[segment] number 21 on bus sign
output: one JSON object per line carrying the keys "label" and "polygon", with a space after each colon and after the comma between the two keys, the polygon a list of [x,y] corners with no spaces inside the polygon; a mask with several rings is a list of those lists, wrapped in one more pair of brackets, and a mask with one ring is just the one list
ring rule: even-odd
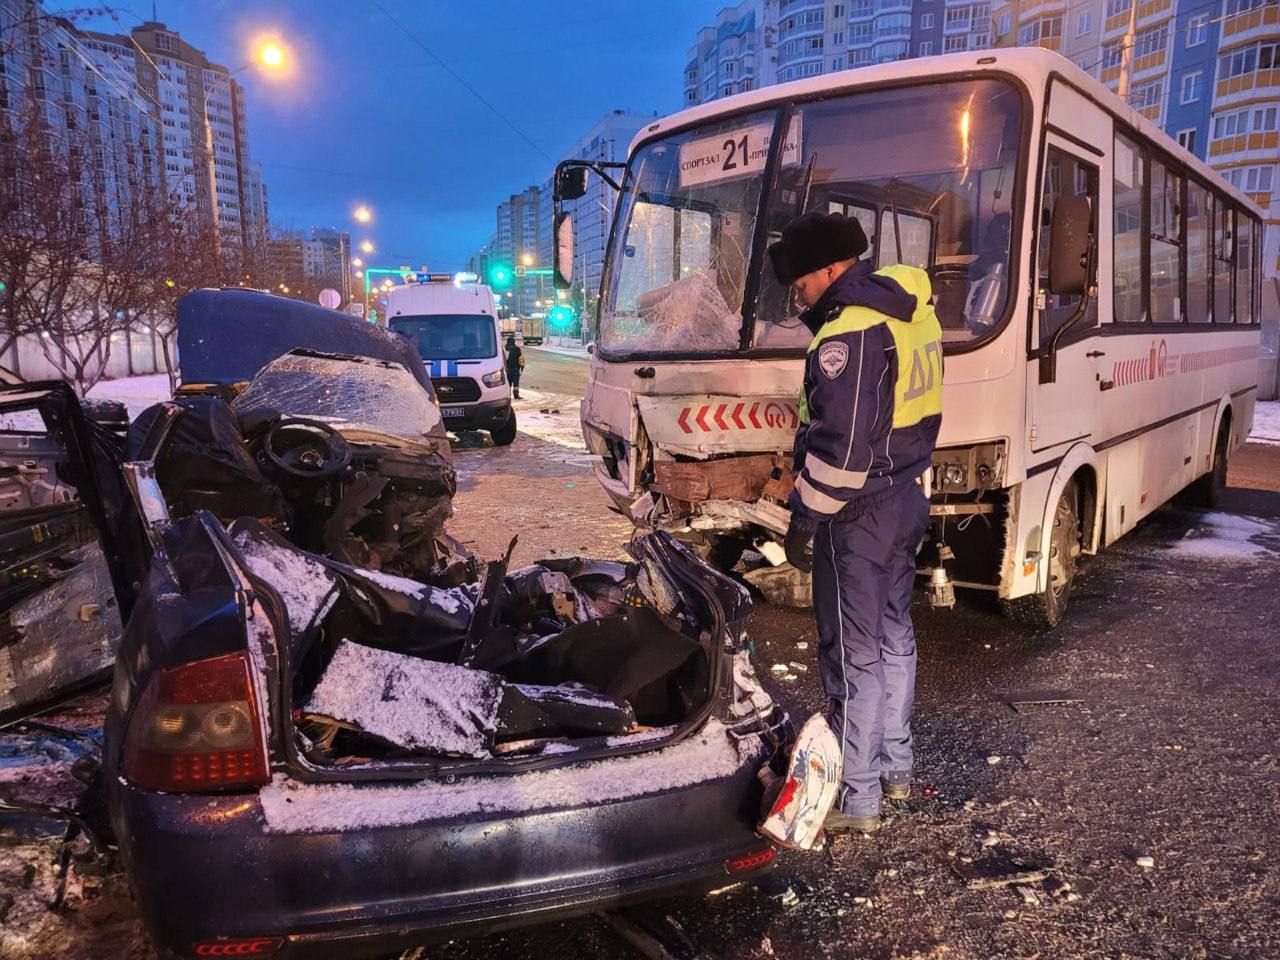
{"label": "number 21 on bus sign", "polygon": [[[681,188],[696,187],[764,171],[773,132],[773,123],[763,123],[747,127],[723,131],[715,135],[689,141],[681,145],[679,153],[679,183]],[[800,116],[793,117],[784,146],[782,160],[785,167],[799,163],[800,129]]]}

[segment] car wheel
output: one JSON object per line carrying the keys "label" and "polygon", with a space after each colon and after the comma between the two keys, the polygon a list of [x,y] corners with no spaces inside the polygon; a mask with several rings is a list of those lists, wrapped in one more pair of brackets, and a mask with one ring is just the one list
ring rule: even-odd
{"label": "car wheel", "polygon": [[1216,437],[1214,458],[1211,471],[1190,484],[1179,498],[1180,504],[1205,509],[1216,509],[1219,505],[1226,486],[1229,454],[1230,423],[1224,418]]}
{"label": "car wheel", "polygon": [[501,427],[490,431],[491,438],[495,446],[507,446],[513,443],[517,432],[517,420],[515,411],[511,410],[507,420]]}
{"label": "car wheel", "polygon": [[1073,481],[1067,485],[1060,497],[1055,511],[1049,551],[1049,581],[1045,591],[1009,600],[1001,600],[1001,606],[1006,617],[1031,629],[1042,630],[1053,628],[1060,622],[1065,614],[1077,570],[1081,547],[1081,538],[1076,485]]}

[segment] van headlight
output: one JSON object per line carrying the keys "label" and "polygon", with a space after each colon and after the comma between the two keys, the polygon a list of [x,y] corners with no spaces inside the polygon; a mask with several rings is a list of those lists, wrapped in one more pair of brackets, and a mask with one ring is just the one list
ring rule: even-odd
{"label": "van headlight", "polygon": [[489,387],[497,387],[503,385],[506,381],[505,372],[501,369],[482,375],[482,382]]}

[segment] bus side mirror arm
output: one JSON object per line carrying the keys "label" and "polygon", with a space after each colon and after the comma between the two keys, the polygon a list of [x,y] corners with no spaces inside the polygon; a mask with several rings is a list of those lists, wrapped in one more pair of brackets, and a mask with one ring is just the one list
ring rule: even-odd
{"label": "bus side mirror arm", "polygon": [[586,195],[589,170],[600,177],[616,191],[621,192],[621,187],[607,171],[625,169],[625,163],[599,161],[565,160],[557,165],[552,178],[553,186],[553,285],[556,290],[568,290],[571,286],[573,277],[574,247],[572,214],[563,213],[562,206],[563,201],[577,201]]}

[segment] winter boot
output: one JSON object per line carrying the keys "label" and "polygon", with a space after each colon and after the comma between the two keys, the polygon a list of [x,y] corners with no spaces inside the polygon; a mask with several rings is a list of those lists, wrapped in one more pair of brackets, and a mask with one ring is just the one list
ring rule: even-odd
{"label": "winter boot", "polygon": [[882,794],[887,800],[903,801],[909,799],[911,792],[911,773],[906,771],[890,771],[880,778]]}
{"label": "winter boot", "polygon": [[838,810],[832,810],[827,816],[822,827],[825,833],[873,833],[881,827],[881,819],[879,815],[858,816],[846,814]]}

